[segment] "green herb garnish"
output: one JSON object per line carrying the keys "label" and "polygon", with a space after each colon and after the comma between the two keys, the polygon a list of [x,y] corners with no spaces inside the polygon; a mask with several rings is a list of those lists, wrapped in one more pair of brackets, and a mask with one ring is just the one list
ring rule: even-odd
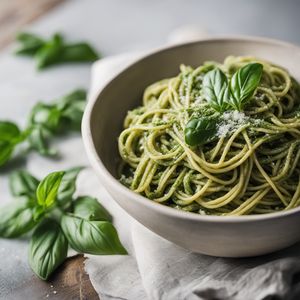
{"label": "green herb garnish", "polygon": [[[220,113],[232,108],[236,110],[241,111],[246,103],[250,100],[259,84],[262,75],[263,67],[260,63],[250,63],[241,68],[233,74],[232,78],[228,79],[226,75],[218,68],[215,69],[206,73],[203,79],[203,94],[209,105],[215,110]],[[185,128],[185,142],[191,146],[201,145],[212,140],[215,135],[216,135],[217,131],[218,118],[202,116],[198,118],[192,118],[187,124]]]}
{"label": "green herb garnish", "polygon": [[76,90],[50,104],[40,103],[42,102],[36,104],[31,111],[27,127],[22,132],[15,123],[8,121],[0,121],[0,166],[5,164],[12,156],[18,145],[26,141],[29,149],[33,149],[43,155],[47,156],[56,154],[56,150],[49,148],[49,142],[54,135],[67,132],[71,130],[80,131],[81,120],[86,102],[86,91],[82,90]]}
{"label": "green herb garnish", "polygon": [[203,116],[203,117],[192,119],[186,125],[184,133],[185,133],[185,142],[190,145],[192,146],[201,145],[207,142],[212,140],[212,138],[216,135],[217,131],[217,118],[211,117],[207,117]]}
{"label": "green herb garnish", "polygon": [[220,69],[216,68],[205,75],[203,79],[203,93],[208,102],[212,108],[213,108],[217,111],[223,111],[227,109],[228,107],[229,91],[230,93],[228,86],[228,80],[226,76]]}
{"label": "green herb garnish", "polygon": [[45,281],[52,273],[67,257],[68,246],[81,253],[87,253],[99,255],[110,254],[127,254],[119,239],[117,232],[111,222],[111,217],[104,207],[94,198],[87,196],[74,198],[74,193],[76,189],[76,179],[82,167],[78,167],[63,171],[51,173],[40,181],[26,171],[16,171],[10,177],[10,188],[13,195],[20,198],[0,209],[0,238],[16,238],[35,229],[32,235],[29,251],[29,263],[36,275]]}
{"label": "green herb garnish", "polygon": [[260,81],[262,75],[263,67],[260,63],[250,63],[241,68],[236,72],[235,72],[230,80],[227,77],[221,70],[217,68],[209,72],[204,76],[203,83],[203,92],[204,96],[213,109],[219,112],[223,112],[230,107],[237,110],[241,111],[244,105],[253,95]]}
{"label": "green herb garnish", "polygon": [[19,33],[16,38],[20,45],[20,46],[15,53],[19,55],[24,55],[31,56],[35,58],[37,63],[37,68],[40,70],[52,65],[71,62],[92,62],[99,59],[99,55],[94,49],[94,48],[87,43],[83,42],[75,43],[67,43],[62,35],[58,33],[54,34],[48,41],[44,39],[35,34],[29,33]]}
{"label": "green herb garnish", "polygon": [[256,63],[251,63],[241,68],[236,72],[233,75],[230,81],[230,93],[229,104],[235,109],[241,111],[244,105],[253,95],[255,91],[259,84],[262,74],[263,68],[262,64]]}

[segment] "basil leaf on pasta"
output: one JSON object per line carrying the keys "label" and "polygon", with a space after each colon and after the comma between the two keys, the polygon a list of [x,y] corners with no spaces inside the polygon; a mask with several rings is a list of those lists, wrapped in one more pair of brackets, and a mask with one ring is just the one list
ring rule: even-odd
{"label": "basil leaf on pasta", "polygon": [[253,95],[260,81],[262,74],[263,68],[262,64],[258,63],[250,63],[241,68],[235,73],[233,75],[230,81],[230,93],[231,91],[230,103],[233,108],[238,110],[242,110],[243,106]]}
{"label": "basil leaf on pasta", "polygon": [[225,74],[218,68],[215,69],[206,73],[203,79],[203,93],[205,98],[211,106],[213,108],[217,111],[219,112],[223,112],[228,106],[227,101],[229,97],[228,79],[227,78]]}
{"label": "basil leaf on pasta", "polygon": [[185,141],[188,145],[192,146],[201,145],[212,140],[216,135],[217,133],[217,120],[216,118],[208,117],[203,117],[199,118],[195,118],[190,120],[187,124],[184,131],[185,137]]}

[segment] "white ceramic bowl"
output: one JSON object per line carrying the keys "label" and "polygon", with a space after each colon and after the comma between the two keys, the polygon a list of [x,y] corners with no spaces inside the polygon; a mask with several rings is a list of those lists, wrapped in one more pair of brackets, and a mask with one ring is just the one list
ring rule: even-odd
{"label": "white ceramic bowl", "polygon": [[111,194],[117,203],[133,217],[149,229],[161,236],[189,250],[215,256],[232,257],[242,257],[260,255],[275,251],[291,245],[300,240],[300,208],[271,214],[233,217],[205,216],[181,211],[153,202],[131,191],[118,182],[116,175],[116,167],[119,156],[117,146],[117,138],[122,128],[122,124],[127,111],[140,104],[143,91],[150,84],[163,78],[172,76],[177,74],[179,65],[183,63],[194,66],[198,66],[207,60],[216,60],[222,62],[227,55],[252,55],[271,61],[287,68],[296,79],[300,80],[300,48],[290,44],[268,39],[231,37],[204,40],[165,48],[154,52],[136,61],[116,76],[88,104],[84,115],[82,130],[85,147],[90,161],[99,176],[102,183]]}

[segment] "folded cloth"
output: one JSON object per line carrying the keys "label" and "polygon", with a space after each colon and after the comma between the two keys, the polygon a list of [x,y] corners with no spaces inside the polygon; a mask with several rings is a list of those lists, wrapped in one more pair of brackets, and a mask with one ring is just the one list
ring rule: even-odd
{"label": "folded cloth", "polygon": [[[85,268],[95,289],[99,294],[101,300],[110,299],[148,300],[164,299],[236,300],[300,299],[300,244],[270,255],[253,258],[234,259],[213,257],[193,253],[178,246],[156,235],[134,220],[118,206],[101,185],[93,172],[89,169],[90,175],[82,176],[79,185],[90,191],[94,191],[96,195],[109,210],[114,218],[114,222],[119,232],[121,240],[129,252],[129,256],[98,256],[86,255]],[[94,65],[92,71],[92,80],[90,96],[94,96],[112,76],[136,58],[137,54],[126,54],[101,60]]]}

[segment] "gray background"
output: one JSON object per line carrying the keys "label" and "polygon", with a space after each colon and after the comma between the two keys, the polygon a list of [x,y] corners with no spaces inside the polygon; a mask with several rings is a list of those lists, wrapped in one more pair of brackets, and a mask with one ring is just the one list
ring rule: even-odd
{"label": "gray background", "polygon": [[[299,16],[300,8],[300,1],[294,0],[93,0],[72,0],[65,5],[65,9],[59,8],[61,12],[57,24],[47,25],[49,30],[64,28],[75,36],[84,36],[96,42],[105,54],[119,53],[137,47],[146,46],[150,47],[164,43],[166,36],[173,30],[179,26],[190,24],[197,25],[205,28],[212,34],[246,34],[267,36],[300,43],[300,20]],[[67,14],[69,19],[73,19],[70,27],[66,23],[70,23],[64,18]],[[73,11],[67,9],[72,6]]]}

